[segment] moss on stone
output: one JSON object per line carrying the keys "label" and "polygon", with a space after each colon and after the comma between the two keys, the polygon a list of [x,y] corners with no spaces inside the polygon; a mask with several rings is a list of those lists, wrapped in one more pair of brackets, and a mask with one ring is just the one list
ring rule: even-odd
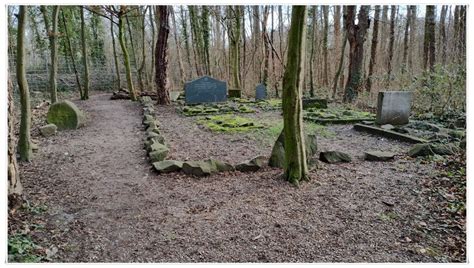
{"label": "moss on stone", "polygon": [[59,130],[70,129],[76,129],[83,125],[85,120],[85,117],[82,111],[79,110],[77,106],[73,103],[69,101],[65,100],[66,101],[57,102],[50,106],[47,116],[48,123],[53,124],[57,126]]}

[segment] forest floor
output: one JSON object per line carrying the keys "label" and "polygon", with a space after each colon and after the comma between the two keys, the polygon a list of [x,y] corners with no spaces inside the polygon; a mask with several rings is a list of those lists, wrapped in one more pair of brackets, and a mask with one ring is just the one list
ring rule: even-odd
{"label": "forest floor", "polygon": [[[281,170],[267,167],[254,173],[228,172],[197,179],[182,173],[158,174],[153,170],[143,146],[142,106],[126,100],[109,100],[110,94],[93,94],[88,101],[73,100],[87,115],[86,125],[78,130],[61,132],[46,139],[32,131],[40,149],[30,163],[21,163],[20,170],[29,208],[9,213],[9,234],[21,233],[29,235],[48,257],[41,261],[66,262],[466,262],[464,215],[446,215],[445,201],[438,201],[440,191],[454,187],[446,181],[446,169],[452,161],[447,157],[442,164],[424,159],[412,159],[403,155],[411,145],[354,131],[351,125],[329,126],[326,131],[333,134],[318,136],[318,150],[340,150],[352,156],[353,162],[331,165],[319,162],[310,172],[311,180],[295,187],[280,178]],[[168,158],[178,160],[221,159],[235,164],[259,155],[270,156],[272,141],[261,136],[267,132],[215,134],[199,126],[192,117],[183,117],[172,107],[155,107],[162,133],[171,150]],[[363,160],[363,152],[372,149],[400,152],[392,162],[368,162]],[[259,113],[251,116],[272,122],[282,119],[278,111]],[[34,126],[44,123],[44,113],[37,112]],[[465,185],[465,175],[455,181]],[[433,197],[432,188],[442,189]]]}

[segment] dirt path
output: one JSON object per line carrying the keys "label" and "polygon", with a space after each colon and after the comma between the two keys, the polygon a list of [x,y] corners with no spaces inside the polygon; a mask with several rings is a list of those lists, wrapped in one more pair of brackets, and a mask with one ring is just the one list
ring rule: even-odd
{"label": "dirt path", "polygon": [[[32,163],[21,167],[26,191],[31,199],[47,205],[49,210],[41,216],[46,228],[36,234],[38,239],[57,246],[59,251],[54,260],[62,262],[396,262],[447,261],[420,253],[419,249],[434,246],[420,228],[419,223],[427,212],[418,192],[421,180],[429,176],[433,166],[398,157],[391,163],[375,163],[360,161],[336,165],[323,165],[311,173],[312,180],[296,188],[279,179],[280,170],[267,168],[255,173],[231,172],[198,179],[179,173],[159,175],[151,170],[143,148],[140,105],[126,101],[109,101],[109,95],[95,95],[87,102],[76,102],[88,115],[87,125],[79,130],[61,132],[55,137],[40,140],[40,151]],[[374,145],[367,135],[354,132],[342,127],[338,138],[322,141],[322,147],[337,149],[353,143],[350,153]],[[185,150],[188,139],[178,147],[179,138],[172,139],[173,116],[169,115],[168,121],[160,119],[171,147]],[[385,148],[405,149],[407,145],[385,140],[375,140],[376,145]],[[212,146],[205,139],[194,138],[201,149]],[[176,138],[187,133],[177,134],[184,129],[176,129]],[[247,157],[246,152],[236,158]],[[183,151],[174,154],[184,156]],[[231,156],[237,149],[227,154]]]}

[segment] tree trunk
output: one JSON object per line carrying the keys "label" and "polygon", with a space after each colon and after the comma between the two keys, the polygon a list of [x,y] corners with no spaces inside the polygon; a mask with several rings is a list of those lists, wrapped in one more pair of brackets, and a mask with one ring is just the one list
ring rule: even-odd
{"label": "tree trunk", "polygon": [[313,97],[315,96],[314,89],[314,74],[313,70],[314,64],[314,54],[316,39],[316,34],[315,34],[317,27],[317,6],[313,6],[312,14],[312,18],[311,37],[310,36],[311,43],[311,47],[309,61],[309,69],[310,89],[310,96]]}
{"label": "tree trunk", "polygon": [[392,62],[394,50],[395,34],[395,24],[396,6],[392,4],[391,8],[390,25],[390,35],[389,40],[390,38],[389,45],[388,57],[387,70],[387,76],[386,85],[388,88],[392,79]]}
{"label": "tree trunk", "polygon": [[324,63],[323,72],[323,84],[326,88],[327,87],[329,86],[328,75],[328,71],[329,67],[328,62],[328,42],[329,24],[329,20],[328,16],[329,10],[329,6],[325,5],[323,7],[322,5],[323,11],[323,16],[324,20],[323,29],[323,59]]}
{"label": "tree trunk", "polygon": [[346,102],[351,103],[357,98],[359,90],[362,84],[364,75],[363,74],[364,43],[369,25],[368,14],[369,6],[361,6],[358,15],[358,25],[355,24],[355,6],[347,6],[346,25],[347,37],[350,45],[349,70],[343,101]]}
{"label": "tree trunk", "polygon": [[241,16],[240,11],[241,11],[239,6],[229,6],[229,11],[233,11],[231,19],[232,20],[230,29],[228,31],[230,43],[231,64],[232,70],[232,77],[233,85],[234,89],[241,90],[240,77],[240,66],[239,62],[240,56],[240,49],[241,27],[241,20],[240,22]]}
{"label": "tree trunk", "polygon": [[152,31],[151,50],[151,70],[150,75],[151,79],[150,86],[152,91],[154,91],[154,87],[155,83],[154,83],[153,79],[155,72],[155,56],[154,58],[155,52],[155,45],[154,47],[155,41],[155,23],[153,14],[154,10],[154,7],[150,5],[149,8],[149,16],[150,26]]}
{"label": "tree trunk", "polygon": [[306,38],[306,6],[293,6],[292,10],[290,30],[288,36],[288,50],[287,63],[283,80],[283,101],[282,105],[283,111],[284,126],[283,130],[285,137],[285,178],[292,183],[298,185],[300,181],[304,180],[308,178],[308,169],[306,159],[305,144],[303,132],[302,107],[302,99],[304,68],[305,40]]}
{"label": "tree trunk", "polygon": [[32,145],[30,132],[31,122],[31,116],[30,99],[28,83],[26,78],[25,65],[25,43],[24,45],[25,37],[25,24],[27,17],[26,6],[20,6],[19,10],[17,40],[17,64],[16,68],[18,87],[19,85],[21,108],[21,116],[18,147],[21,161],[29,161],[32,157]]}
{"label": "tree trunk", "polygon": [[16,140],[14,132],[15,120],[14,111],[13,88],[12,82],[8,76],[8,196],[16,198],[21,197],[23,190],[20,178],[20,174],[18,170],[18,166],[16,156],[16,149],[15,151]]}
{"label": "tree trunk", "polygon": [[67,40],[67,44],[73,67],[74,73],[75,73],[76,83],[80,94],[81,100],[83,97],[83,93],[78,72],[76,66],[74,54],[72,49],[72,45],[70,39],[67,28],[66,19],[64,14],[64,10],[62,10],[61,15],[62,13],[62,18],[64,26],[66,39]]}
{"label": "tree trunk", "polygon": [[120,72],[119,68],[117,55],[116,48],[115,39],[115,35],[113,29],[114,22],[113,21],[113,16],[111,16],[110,21],[110,30],[113,48],[113,52],[115,68],[116,73],[117,77],[118,89],[121,89],[121,81]]}
{"label": "tree trunk", "polygon": [[211,71],[210,62],[210,51],[209,53],[210,45],[210,35],[209,14],[209,10],[207,6],[203,5],[202,7],[201,20],[201,27],[200,27],[202,39],[202,50],[203,58],[205,65],[205,73],[210,76],[212,75]]}
{"label": "tree trunk", "polygon": [[376,58],[378,39],[378,32],[380,16],[380,7],[381,6],[377,5],[375,6],[374,23],[372,41],[371,47],[371,51],[369,67],[369,71],[367,80],[366,87],[367,92],[371,92],[372,86],[372,77],[374,73],[374,69],[376,64]]}
{"label": "tree trunk", "polygon": [[124,59],[124,61],[126,73],[127,84],[129,92],[130,98],[133,102],[137,100],[134,88],[131,71],[131,66],[130,66],[128,50],[124,39],[124,32],[123,17],[124,12],[125,14],[126,7],[124,6],[120,6],[120,10],[118,15],[119,23],[118,28],[119,26],[119,41]]}
{"label": "tree trunk", "polygon": [[155,53],[155,64],[156,62],[155,71],[155,79],[157,94],[157,103],[161,105],[168,105],[171,103],[170,99],[169,90],[167,84],[167,69],[168,65],[167,58],[167,45],[169,33],[169,17],[171,6],[157,6],[156,11],[158,19],[157,22],[158,36],[156,44]]}
{"label": "tree trunk", "polygon": [[337,87],[339,79],[341,76],[343,72],[344,60],[345,48],[347,43],[348,37],[347,39],[347,34],[344,34],[344,36],[342,48],[340,54],[340,58],[338,67],[333,83],[333,88],[332,99],[335,99],[337,94]]}
{"label": "tree trunk", "polygon": [[186,58],[188,65],[189,75],[188,73],[189,78],[192,78],[193,76],[192,70],[191,65],[192,67],[191,58],[190,54],[191,55],[189,43],[189,38],[187,28],[187,21],[183,7],[181,5],[181,22],[183,37],[185,45],[186,57]]}
{"label": "tree trunk", "polygon": [[[388,10],[389,6],[387,5],[383,5],[382,8],[382,17],[381,21],[383,22],[381,26],[381,33],[380,48],[381,52],[380,55],[386,55],[387,47],[387,36],[388,30],[387,32],[388,18]],[[385,62],[386,57],[383,57],[384,60],[382,62],[383,65],[386,66],[386,60]]]}
{"label": "tree trunk", "polygon": [[402,73],[406,72],[407,66],[408,54],[409,44],[408,40],[409,36],[410,23],[411,19],[411,11],[410,6],[406,6],[407,8],[407,17],[405,26],[404,39],[403,55],[402,66]]}
{"label": "tree trunk", "polygon": [[50,48],[51,63],[50,68],[50,91],[51,103],[57,102],[57,73],[58,63],[57,50],[58,22],[59,12],[60,6],[56,5],[57,6],[53,6],[52,23],[52,28],[50,27],[49,22],[48,15],[46,10],[46,6],[40,6],[40,9],[43,15],[44,20],[45,24],[45,28],[48,36]]}
{"label": "tree trunk", "polygon": [[413,75],[414,68],[413,63],[413,55],[416,55],[417,48],[415,40],[416,36],[416,25],[417,7],[411,4],[410,9],[410,42],[409,47],[412,49],[409,49],[408,58],[408,67],[410,70]]}
{"label": "tree trunk", "polygon": [[144,86],[142,73],[138,67],[138,62],[136,54],[135,45],[135,44],[132,32],[131,27],[129,20],[128,15],[124,17],[126,20],[128,33],[130,41],[131,49],[131,53],[133,61],[133,64],[138,75],[139,90],[142,91]]}
{"label": "tree trunk", "polygon": [[85,7],[81,6],[81,31],[82,51],[82,57],[84,68],[84,88],[83,95],[80,99],[85,100],[89,99],[89,89],[90,83],[89,74],[88,59],[87,46],[85,30],[84,8]]}
{"label": "tree trunk", "polygon": [[175,45],[176,43],[177,59],[179,68],[180,76],[181,86],[184,86],[186,79],[186,74],[185,74],[183,65],[181,57],[181,51],[178,33],[177,30],[177,26],[175,17],[175,13],[172,7],[170,9],[171,13],[172,12],[171,16],[174,29],[173,33],[174,37]]}
{"label": "tree trunk", "polygon": [[423,56],[424,70],[430,69],[432,71],[434,70],[435,58],[435,21],[436,15],[435,6],[431,5],[426,6],[425,25],[424,45]]}
{"label": "tree trunk", "polygon": [[146,47],[145,38],[145,23],[146,13],[147,9],[146,8],[143,10],[143,14],[140,15],[141,19],[141,26],[140,24],[141,30],[141,39],[142,59],[141,64],[139,70],[139,75],[140,73],[142,74],[142,78],[144,81],[142,87],[142,91],[144,91],[145,83],[145,82],[148,83],[148,79],[146,69],[146,54],[145,45]]}
{"label": "tree trunk", "polygon": [[267,4],[264,8],[262,26],[262,38],[264,46],[263,53],[264,58],[263,63],[263,69],[262,82],[267,88],[269,73],[269,64],[270,50],[270,46],[268,38],[267,29],[266,31],[269,12],[269,7]]}
{"label": "tree trunk", "polygon": [[447,5],[443,5],[442,8],[440,18],[440,27],[439,32],[440,36],[439,39],[439,43],[441,46],[441,61],[443,65],[446,63],[447,44],[446,35],[446,28],[445,24],[448,7]]}

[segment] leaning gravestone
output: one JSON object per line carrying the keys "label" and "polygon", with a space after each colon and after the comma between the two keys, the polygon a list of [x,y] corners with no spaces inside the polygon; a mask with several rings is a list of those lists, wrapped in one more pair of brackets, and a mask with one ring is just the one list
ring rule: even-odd
{"label": "leaning gravestone", "polygon": [[409,121],[410,112],[411,110],[412,92],[402,91],[388,91],[386,92],[379,92],[378,95],[377,112],[376,119],[376,123],[380,125],[388,124],[397,125],[407,124]]}
{"label": "leaning gravestone", "polygon": [[256,88],[255,99],[256,100],[263,100],[267,99],[267,93],[266,88],[264,84],[258,84]]}
{"label": "leaning gravestone", "polygon": [[207,76],[204,76],[193,81],[189,82],[185,84],[185,100],[186,104],[190,104],[219,102],[223,102],[227,101],[227,83]]}
{"label": "leaning gravestone", "polygon": [[57,102],[52,105],[51,106],[48,111],[47,118],[47,122],[51,124],[55,124],[59,130],[70,129],[76,129],[83,125],[85,120],[84,114],[77,107],[73,102],[65,100],[66,101]]}

